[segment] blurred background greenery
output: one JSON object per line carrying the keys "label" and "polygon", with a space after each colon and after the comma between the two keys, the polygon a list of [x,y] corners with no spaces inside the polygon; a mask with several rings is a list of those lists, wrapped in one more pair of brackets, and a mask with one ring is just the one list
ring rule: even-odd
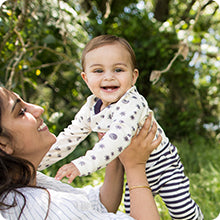
{"label": "blurred background greenery", "polygon": [[[26,100],[43,106],[45,110],[44,119],[51,131],[57,134],[70,123],[76,113],[85,101],[90,92],[80,76],[81,69],[80,58],[82,50],[90,38],[102,34],[114,34],[126,38],[132,45],[136,53],[138,66],[140,74],[137,84],[140,93],[145,96],[154,112],[157,119],[171,140],[178,148],[186,173],[190,179],[192,196],[201,207],[206,219],[213,219],[220,213],[220,150],[220,133],[220,57],[219,53],[220,39],[220,12],[219,5],[213,0],[145,0],[54,0],[47,1],[39,0],[8,0],[1,5],[0,12],[0,85],[13,90]],[[44,173],[54,176],[60,166],[81,155],[97,141],[96,135],[92,134],[69,156],[56,164],[45,170]],[[103,181],[104,169],[88,177],[77,178],[72,185],[81,186],[88,184],[96,185]],[[169,220],[169,213],[161,200],[158,196],[156,199],[162,219]],[[154,84],[151,80],[156,78]],[[120,209],[123,210],[123,203]]]}

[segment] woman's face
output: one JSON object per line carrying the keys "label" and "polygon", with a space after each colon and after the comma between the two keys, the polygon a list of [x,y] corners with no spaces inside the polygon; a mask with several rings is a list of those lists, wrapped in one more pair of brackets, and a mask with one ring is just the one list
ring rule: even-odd
{"label": "woman's face", "polygon": [[1,118],[2,118],[1,125],[4,132],[4,128],[12,137],[12,142],[10,139],[11,154],[18,157],[23,158],[28,160],[34,164],[36,168],[39,164],[44,156],[56,140],[55,136],[51,133],[49,131],[47,127],[43,122],[41,116],[44,110],[41,107],[24,102],[17,94],[11,93],[7,96],[0,87],[0,96],[2,97],[4,105]]}

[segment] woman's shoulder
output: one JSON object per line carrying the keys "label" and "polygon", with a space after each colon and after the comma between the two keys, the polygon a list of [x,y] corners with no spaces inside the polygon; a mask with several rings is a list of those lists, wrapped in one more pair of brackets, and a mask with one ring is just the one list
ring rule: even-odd
{"label": "woman's shoulder", "polygon": [[45,188],[49,190],[52,190],[60,192],[73,192],[78,189],[76,188],[75,188],[70,185],[57,180],[52,177],[46,175],[38,171],[37,174],[37,184],[36,182],[37,187],[40,187]]}
{"label": "woman's shoulder", "polygon": [[65,193],[65,192],[69,193],[80,194],[86,196],[94,191],[95,194],[97,194],[99,190],[99,186],[97,187],[88,186],[81,188],[76,188],[70,185],[57,180],[52,177],[50,177],[38,171],[37,174],[37,186],[40,187],[45,188],[52,191],[61,192]]}

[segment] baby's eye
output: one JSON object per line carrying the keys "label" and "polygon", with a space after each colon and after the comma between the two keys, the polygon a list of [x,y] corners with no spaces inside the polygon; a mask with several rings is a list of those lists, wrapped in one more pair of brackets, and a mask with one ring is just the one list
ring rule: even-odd
{"label": "baby's eye", "polygon": [[102,73],[104,71],[101,69],[97,69],[93,71],[96,73]]}
{"label": "baby's eye", "polygon": [[120,68],[117,68],[116,67],[115,72],[121,72],[124,71]]}
{"label": "baby's eye", "polygon": [[24,115],[27,109],[25,108],[21,108],[20,112],[19,110],[19,115]]}

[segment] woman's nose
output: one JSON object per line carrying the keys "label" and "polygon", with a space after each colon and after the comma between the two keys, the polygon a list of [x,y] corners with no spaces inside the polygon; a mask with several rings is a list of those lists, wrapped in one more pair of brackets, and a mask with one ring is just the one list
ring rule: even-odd
{"label": "woman's nose", "polygon": [[28,112],[29,112],[36,118],[40,117],[44,111],[45,110],[41,107],[33,104],[28,104]]}

